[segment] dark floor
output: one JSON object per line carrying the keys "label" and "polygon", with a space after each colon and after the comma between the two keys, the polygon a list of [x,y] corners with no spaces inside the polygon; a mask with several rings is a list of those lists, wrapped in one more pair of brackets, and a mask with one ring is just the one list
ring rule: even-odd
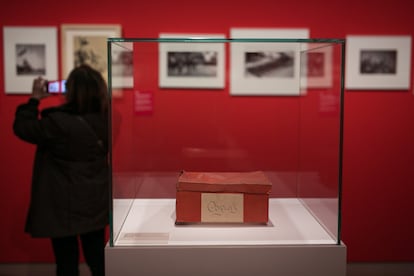
{"label": "dark floor", "polygon": [[[414,276],[414,263],[349,263],[347,269],[347,276]],[[0,276],[54,276],[54,264],[0,264]],[[88,269],[84,263],[80,267],[80,276],[90,276]]]}
{"label": "dark floor", "polygon": [[347,276],[414,276],[414,262],[412,263],[349,263],[347,267]]}
{"label": "dark floor", "polygon": [[[0,264],[0,276],[55,276],[55,268],[53,264]],[[87,266],[84,264],[80,264],[80,276],[89,276],[91,275],[88,270]]]}

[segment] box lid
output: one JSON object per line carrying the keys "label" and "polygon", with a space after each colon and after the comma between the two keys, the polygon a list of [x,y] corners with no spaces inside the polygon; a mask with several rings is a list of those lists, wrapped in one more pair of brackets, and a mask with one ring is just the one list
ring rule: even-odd
{"label": "box lid", "polygon": [[261,171],[247,172],[191,172],[183,171],[178,178],[177,191],[187,191],[210,192],[227,192],[250,193],[261,194],[266,193],[270,193],[272,184],[265,174]]}

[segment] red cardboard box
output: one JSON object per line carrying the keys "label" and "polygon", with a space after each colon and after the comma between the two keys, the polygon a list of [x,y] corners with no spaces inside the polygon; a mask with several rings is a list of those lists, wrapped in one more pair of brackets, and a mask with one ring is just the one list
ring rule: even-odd
{"label": "red cardboard box", "polygon": [[195,223],[260,223],[264,224],[268,222],[268,203],[272,185],[270,181],[263,172],[259,171],[251,172],[187,172],[183,171],[179,177],[177,185],[176,202],[176,224]]}

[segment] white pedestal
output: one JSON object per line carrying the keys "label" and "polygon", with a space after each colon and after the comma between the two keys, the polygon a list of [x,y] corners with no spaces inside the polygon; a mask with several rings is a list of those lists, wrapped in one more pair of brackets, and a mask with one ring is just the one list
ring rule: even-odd
{"label": "white pedestal", "polygon": [[250,276],[254,275],[267,276],[281,275],[286,276],[346,276],[346,247],[342,245],[318,245],[290,246],[280,245],[276,246],[226,246],[222,247],[214,246],[182,246],[120,247],[106,247],[106,276],[134,276],[138,275],[153,276],[214,276]]}
{"label": "white pedestal", "polygon": [[[346,245],[337,245],[333,238],[297,199],[270,199],[269,213],[270,223],[266,226],[206,226],[200,225],[174,226],[174,199],[134,199],[114,201],[115,219],[116,228],[114,242],[114,247],[106,246],[106,276],[134,276],[138,275],[153,276],[166,276],[171,275],[188,276],[237,276],[250,275],[266,276],[270,275],[297,276],[333,276],[346,276]],[[328,206],[326,201],[317,202],[322,206]],[[326,208],[328,216],[330,208]]]}

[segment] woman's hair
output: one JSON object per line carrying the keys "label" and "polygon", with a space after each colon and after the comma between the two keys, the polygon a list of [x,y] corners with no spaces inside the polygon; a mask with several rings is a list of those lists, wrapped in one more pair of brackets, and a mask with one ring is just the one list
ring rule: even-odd
{"label": "woman's hair", "polygon": [[105,81],[102,76],[98,71],[87,65],[81,65],[81,66],[74,68],[70,73],[66,82],[66,98],[67,104],[74,108],[80,114],[101,112],[103,114],[107,112],[108,108],[108,101],[107,86]]}

